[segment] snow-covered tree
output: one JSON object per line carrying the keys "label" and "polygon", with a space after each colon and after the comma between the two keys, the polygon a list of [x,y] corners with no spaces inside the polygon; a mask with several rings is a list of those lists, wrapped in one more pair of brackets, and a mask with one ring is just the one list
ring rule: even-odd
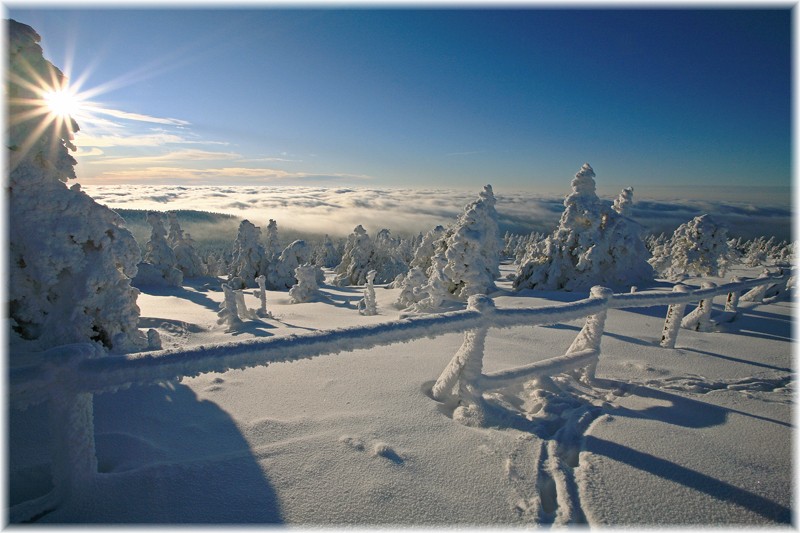
{"label": "snow-covered tree", "polygon": [[267,263],[271,263],[277,260],[281,253],[281,247],[278,234],[277,222],[271,218],[268,223],[266,234],[264,250]]}
{"label": "snow-covered tree", "polygon": [[375,281],[382,284],[392,282],[398,275],[405,274],[409,269],[404,257],[408,245],[407,241],[393,237],[388,229],[381,229],[375,237],[374,246],[374,253],[369,266],[376,271],[376,276]]}
{"label": "snow-covered tree", "polygon": [[174,253],[176,262],[176,266],[183,274],[183,278],[194,278],[206,275],[207,271],[206,266],[197,252],[194,247],[194,242],[190,234],[183,232],[178,221],[175,212],[168,213],[169,219],[169,231],[167,240]]}
{"label": "snow-covered tree", "polygon": [[39,35],[29,26],[8,20],[6,78],[7,125],[6,152],[8,170],[7,194],[9,249],[8,313],[12,330],[12,342],[29,341],[26,351],[45,349],[62,344],[95,341],[118,353],[147,348],[147,337],[136,328],[140,312],[136,302],[139,291],[130,285],[141,256],[138,245],[118,214],[92,200],[75,185],[68,189],[64,182],[76,177],[73,166],[77,163],[67,150],[76,150],[70,139],[79,126],[70,118],[49,111],[43,95],[66,85],[66,79],[60,71],[43,57]]}
{"label": "snow-covered tree", "polygon": [[436,251],[436,244],[441,239],[445,232],[445,227],[438,225],[423,236],[420,243],[416,249],[412,260],[409,264],[409,268],[418,267],[427,275],[431,265],[431,260]]}
{"label": "snow-covered tree", "polygon": [[334,244],[330,237],[326,234],[324,237],[323,242],[315,249],[314,260],[315,264],[327,268],[332,268],[338,265],[341,261],[341,255]]}
{"label": "snow-covered tree", "polygon": [[394,287],[400,289],[400,293],[396,301],[395,306],[400,309],[405,309],[415,304],[427,295],[421,292],[422,287],[429,281],[421,267],[412,267],[409,271]]}
{"label": "snow-covered tree", "polygon": [[257,276],[265,273],[266,253],[260,242],[261,233],[260,228],[254,225],[248,220],[243,220],[239,226],[237,237],[234,243],[232,260],[229,266],[229,280],[238,277],[242,279],[245,285],[251,287],[256,284],[255,280]]}
{"label": "snow-covered tree", "polygon": [[683,224],[676,229],[669,244],[669,265],[663,274],[669,279],[675,279],[684,275],[695,276],[720,276],[724,274],[728,264],[728,253],[727,230],[724,226],[717,224],[707,213],[696,217],[690,221]]}
{"label": "snow-covered tree", "polygon": [[[576,174],[572,182],[572,193],[566,196],[559,226],[542,244],[531,248],[521,263],[514,281],[514,288],[521,289],[530,288],[548,290],[588,290],[595,285],[621,287],[653,279],[654,272],[647,262],[648,256],[647,250],[642,240],[640,227],[630,219],[601,201],[596,194],[595,173],[587,162]],[[622,212],[628,212],[633,189],[625,189],[614,205]]]}
{"label": "snow-covered tree", "polygon": [[491,185],[486,185],[477,200],[467,205],[446,238],[444,252],[447,263],[442,271],[449,281],[448,292],[461,300],[465,300],[470,296],[477,294],[484,294],[495,289],[494,280],[499,277],[500,250],[501,248],[497,217],[495,206],[496,202]]}
{"label": "snow-covered tree", "polygon": [[293,275],[298,266],[310,262],[312,253],[311,249],[304,240],[296,240],[289,245],[281,252],[267,276],[268,285],[274,290],[285,290],[290,288],[298,282]]}
{"label": "snow-covered tree", "polygon": [[164,224],[165,216],[161,213],[154,211],[149,211],[145,220],[152,226],[150,239],[146,244],[146,249],[143,261],[139,266],[139,271],[133,283],[138,286],[152,285],[181,286],[183,281],[183,274],[178,267],[177,258],[167,239],[167,231]]}
{"label": "snow-covered tree", "polygon": [[370,269],[371,261],[374,254],[374,246],[365,229],[359,224],[348,237],[340,264],[336,267],[334,271],[336,275],[332,283],[337,286],[358,285],[362,285],[366,284],[366,276]]}

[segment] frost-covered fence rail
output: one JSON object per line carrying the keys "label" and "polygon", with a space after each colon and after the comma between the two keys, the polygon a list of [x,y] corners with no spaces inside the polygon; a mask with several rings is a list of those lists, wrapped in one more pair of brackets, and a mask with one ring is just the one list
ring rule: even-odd
{"label": "frost-covered fence rail", "polygon": [[[20,504],[11,509],[11,522],[27,520],[73,490],[86,490],[97,476],[93,421],[93,394],[202,374],[310,358],[322,355],[367,349],[453,333],[464,333],[464,342],[432,389],[434,398],[459,405],[457,412],[465,422],[480,423],[481,390],[521,377],[537,376],[546,387],[550,376],[568,371],[581,372],[581,377],[592,380],[597,361],[608,308],[647,307],[661,305],[682,306],[700,300],[710,303],[714,296],[728,294],[728,302],[740,300],[730,296],[751,289],[756,292],[752,301],[761,302],[770,288],[785,289],[789,272],[714,287],[667,294],[652,292],[614,295],[610,289],[594,287],[589,298],[575,302],[527,309],[496,309],[492,300],[482,295],[471,297],[466,310],[406,318],[391,322],[218,345],[202,346],[188,350],[109,356],[99,347],[90,343],[61,346],[29,358],[38,362],[24,367],[14,367],[9,370],[9,390],[11,407],[22,408],[45,402],[49,404],[53,455],[52,473],[54,490],[45,497]],[[564,355],[495,373],[482,374],[482,364],[485,339],[489,329],[554,324],[585,318],[586,322]],[[674,325],[681,317],[671,319],[668,313],[667,323]]]}

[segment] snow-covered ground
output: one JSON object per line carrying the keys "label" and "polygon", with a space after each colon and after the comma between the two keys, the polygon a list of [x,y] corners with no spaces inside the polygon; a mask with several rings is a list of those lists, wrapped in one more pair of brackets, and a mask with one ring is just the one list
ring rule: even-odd
{"label": "snow-covered ground", "polygon": [[[487,394],[488,401],[510,415],[506,426],[474,429],[453,421],[447,408],[430,397],[430,388],[464,340],[459,334],[269,366],[209,374],[156,386],[95,395],[95,429],[100,475],[96,490],[80,494],[37,519],[38,523],[282,523],[300,525],[501,525],[584,523],[592,525],[790,525],[792,504],[793,303],[781,301],[770,304],[741,303],[739,318],[709,333],[680,330],[676,350],[658,347],[666,308],[612,310],[608,314],[595,387],[566,382],[567,392],[555,395],[538,391],[532,381]],[[181,348],[395,320],[402,312],[392,306],[400,290],[376,287],[378,315],[362,316],[356,307],[364,288],[323,286],[321,301],[291,304],[288,292],[268,292],[267,307],[275,318],[250,321],[229,333],[216,316],[223,297],[218,279],[186,280],[183,287],[147,289],[139,296],[140,328],[157,328],[165,348]],[[46,493],[49,487],[49,452],[43,405],[10,414],[10,504]],[[564,354],[583,323],[578,321],[551,326],[489,330],[483,369],[490,372]],[[586,293],[511,291],[507,281],[492,296],[498,308],[528,307],[584,298]],[[249,289],[245,296],[248,307],[258,309],[261,301]],[[752,269],[728,273],[754,277],[760,272]],[[545,410],[536,412],[543,395],[548,396]]]}

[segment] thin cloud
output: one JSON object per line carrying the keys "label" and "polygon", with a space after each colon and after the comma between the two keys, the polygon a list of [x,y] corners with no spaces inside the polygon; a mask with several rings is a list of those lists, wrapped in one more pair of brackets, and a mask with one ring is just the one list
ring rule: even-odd
{"label": "thin cloud", "polygon": [[102,114],[125,120],[160,124],[178,126],[185,126],[190,125],[190,122],[181,119],[156,117],[148,115],[107,108],[99,106],[93,106],[89,109],[93,113]]}
{"label": "thin cloud", "polygon": [[240,154],[229,152],[223,152],[203,150],[190,149],[169,152],[164,154],[149,156],[137,156],[114,158],[106,158],[92,162],[98,164],[133,165],[152,165],[153,163],[174,162],[210,161],[221,160],[235,160],[241,158]]}

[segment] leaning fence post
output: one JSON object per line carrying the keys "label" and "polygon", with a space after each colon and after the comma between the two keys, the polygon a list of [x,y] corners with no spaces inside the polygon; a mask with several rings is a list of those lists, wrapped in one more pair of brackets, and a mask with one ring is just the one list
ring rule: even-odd
{"label": "leaning fence post", "polygon": [[[686,329],[691,329],[697,331],[710,331],[710,318],[712,310],[713,300],[713,295],[704,298],[699,301],[697,308],[683,318],[681,322],[681,326]],[[716,287],[715,283],[708,281],[703,281],[701,285],[702,289],[710,289]]]}
{"label": "leaning fence post", "polygon": [[[467,309],[479,311],[482,316],[482,324],[477,328],[465,332],[463,343],[435,383],[432,389],[433,398],[438,401],[460,405],[460,420],[470,425],[478,425],[482,424],[481,392],[476,384],[482,372],[482,366],[486,336],[491,322],[490,315],[494,309],[494,302],[485,295],[474,295],[469,298]],[[454,418],[458,417],[454,411]]]}
{"label": "leaning fence post", "polygon": [[[685,303],[676,303],[669,306],[667,312],[660,345],[666,348],[674,348],[684,312],[687,304]],[[673,287],[673,292],[679,292],[683,293],[690,292],[687,286],[678,284]]]}
{"label": "leaning fence post", "polygon": [[[740,291],[734,289],[729,292],[726,299],[725,312],[736,313],[740,296]],[[743,280],[739,277],[735,276],[730,280],[734,283],[739,283]]]}
{"label": "leaning fence post", "polygon": [[607,302],[602,310],[595,314],[587,316],[586,322],[581,330],[571,344],[566,353],[570,354],[581,351],[592,350],[596,352],[598,356],[591,364],[586,366],[585,379],[589,381],[594,378],[600,351],[600,346],[608,310],[608,303],[614,295],[611,289],[600,286],[593,286],[590,292],[590,298],[603,299]]}

